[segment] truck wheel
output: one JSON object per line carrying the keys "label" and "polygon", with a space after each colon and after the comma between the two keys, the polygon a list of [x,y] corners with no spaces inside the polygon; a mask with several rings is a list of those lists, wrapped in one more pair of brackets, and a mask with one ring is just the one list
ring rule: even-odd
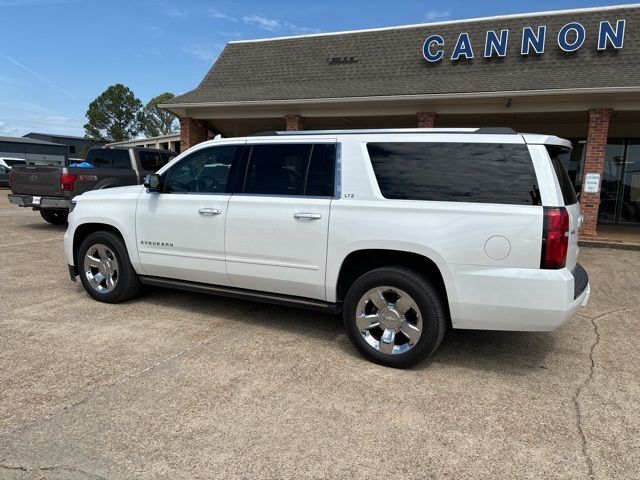
{"label": "truck wheel", "polygon": [[99,301],[107,303],[119,303],[134,297],[138,292],[141,285],[137,275],[131,264],[126,247],[121,238],[110,232],[101,231],[90,234],[82,243],[79,249],[76,264],[82,284],[89,295]]}
{"label": "truck wheel", "polygon": [[62,225],[67,224],[68,212],[64,210],[40,210],[40,214],[44,220],[51,224],[58,225]]}
{"label": "truck wheel", "polygon": [[440,294],[430,281],[415,271],[399,267],[384,267],[367,272],[353,283],[346,296],[343,308],[343,320],[352,343],[363,355],[372,361],[389,367],[404,368],[417,364],[434,353],[442,341],[446,329],[448,313]]}

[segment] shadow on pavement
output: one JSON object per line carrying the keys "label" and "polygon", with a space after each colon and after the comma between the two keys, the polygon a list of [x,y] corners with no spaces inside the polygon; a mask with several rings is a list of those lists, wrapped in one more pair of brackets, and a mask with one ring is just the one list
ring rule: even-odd
{"label": "shadow on pavement", "polygon": [[[283,332],[289,335],[297,335],[326,341],[339,343],[339,348],[352,357],[361,357],[349,341],[343,328],[341,316],[280,306],[197,293],[158,288],[152,290],[147,287],[139,300],[161,305],[174,307],[198,314],[231,317],[235,321]],[[449,329],[439,350],[430,359],[413,368],[417,370],[427,369],[434,363],[478,370],[499,371],[512,375],[518,375],[542,368],[546,357],[554,348],[555,339],[551,333],[529,332],[509,332]],[[242,313],[238,314],[238,308]]]}

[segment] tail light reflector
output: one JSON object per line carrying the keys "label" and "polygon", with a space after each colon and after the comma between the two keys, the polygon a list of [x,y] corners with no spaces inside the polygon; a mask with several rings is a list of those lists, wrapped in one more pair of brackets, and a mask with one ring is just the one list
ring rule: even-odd
{"label": "tail light reflector", "polygon": [[565,207],[544,207],[544,220],[542,246],[541,264],[541,268],[546,269],[557,269],[564,268],[566,263],[568,249],[569,225],[569,215]]}
{"label": "tail light reflector", "polygon": [[75,182],[77,178],[78,177],[74,174],[70,174],[64,173],[60,175],[60,178],[61,190],[70,192],[73,191]]}

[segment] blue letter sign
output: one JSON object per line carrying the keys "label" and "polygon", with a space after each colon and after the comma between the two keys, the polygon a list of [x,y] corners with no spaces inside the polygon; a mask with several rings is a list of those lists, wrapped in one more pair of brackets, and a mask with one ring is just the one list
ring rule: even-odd
{"label": "blue letter sign", "polygon": [[494,50],[499,57],[505,57],[507,48],[509,30],[501,30],[499,39],[495,31],[486,31],[486,38],[484,54],[484,58],[492,58]]}
{"label": "blue letter sign", "polygon": [[540,54],[544,53],[546,30],[546,26],[539,26],[537,34],[536,35],[531,27],[527,27],[523,28],[521,48],[521,55],[529,55],[531,47],[536,54]]}
{"label": "blue letter sign", "polygon": [[[626,20],[620,19],[615,21],[615,25],[610,21],[600,21],[598,30],[597,49],[602,52],[609,49],[618,50],[624,47]],[[585,45],[587,34],[585,26],[577,21],[572,21],[559,28],[557,35],[557,45],[563,51],[569,53],[576,52]],[[540,55],[545,52],[546,38],[548,27],[543,24],[536,27],[524,26],[522,32],[520,51],[521,55],[526,56],[533,54]],[[509,29],[501,29],[499,33],[495,30],[489,30],[485,31],[484,58],[489,59],[495,57],[507,57],[509,34]],[[441,34],[431,34],[425,39],[422,50],[425,60],[431,63],[440,62],[446,54],[445,39]],[[459,34],[450,57],[451,61],[457,61],[461,59],[469,60],[474,59],[474,53],[469,33],[463,32]],[[474,41],[480,42],[480,33],[474,33]]]}
{"label": "blue letter sign", "polygon": [[617,20],[615,31],[608,21],[604,21],[600,22],[598,42],[598,50],[606,50],[609,42],[616,49],[622,49],[624,44],[625,24],[625,20]]}
{"label": "blue letter sign", "polygon": [[[584,43],[586,36],[586,32],[584,26],[577,22],[571,22],[561,28],[558,35],[558,44],[561,49],[566,52],[573,52],[578,50]],[[568,36],[571,31],[575,32],[576,37],[573,42],[569,42]]]}
{"label": "blue letter sign", "polygon": [[474,57],[473,51],[469,37],[468,33],[461,33],[458,38],[452,55],[451,60],[458,60],[463,55],[466,59],[473,59]]}
{"label": "blue letter sign", "polygon": [[434,52],[431,51],[431,48],[434,44],[440,47],[443,47],[445,43],[443,38],[439,35],[430,35],[425,41],[423,45],[423,55],[426,60],[430,62],[437,62],[441,60],[444,55],[444,51],[441,49]]}

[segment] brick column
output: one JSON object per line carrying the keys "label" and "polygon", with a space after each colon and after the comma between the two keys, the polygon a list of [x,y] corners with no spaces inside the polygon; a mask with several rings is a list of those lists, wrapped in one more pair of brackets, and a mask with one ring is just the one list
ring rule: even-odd
{"label": "brick column", "polygon": [[295,131],[304,130],[304,119],[302,116],[295,114],[291,115],[285,115],[286,129],[288,131]]}
{"label": "brick column", "polygon": [[436,112],[418,112],[417,115],[418,124],[418,128],[434,128],[436,124],[437,118],[438,116]]}
{"label": "brick column", "polygon": [[190,147],[207,140],[207,129],[201,122],[189,117],[180,117],[180,142],[181,152],[183,152]]}
{"label": "brick column", "polygon": [[609,122],[613,113],[613,109],[595,109],[589,111],[589,123],[583,174],[583,190],[581,194],[580,202],[581,212],[584,217],[584,221],[579,234],[584,237],[596,237],[597,231],[598,212],[600,203],[600,192],[596,193],[588,193],[584,192],[584,176],[588,173],[597,173],[602,177],[608,136]]}

